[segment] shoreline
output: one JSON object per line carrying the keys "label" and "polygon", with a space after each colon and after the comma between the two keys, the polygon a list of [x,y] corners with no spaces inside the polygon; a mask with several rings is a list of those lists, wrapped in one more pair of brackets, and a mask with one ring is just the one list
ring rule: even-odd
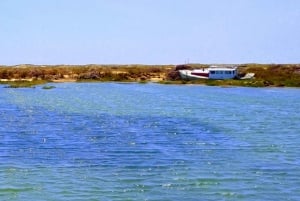
{"label": "shoreline", "polygon": [[50,81],[46,81],[42,80],[36,81],[23,81],[25,80],[19,81],[12,81],[2,82],[0,79],[0,85],[3,85],[5,89],[6,88],[35,88],[36,86],[40,86],[44,85],[43,89],[48,89],[48,87],[52,87],[49,89],[56,88],[50,84],[54,84],[73,83],[115,83],[132,84],[136,83],[137,84],[146,84],[151,83],[165,85],[171,85],[192,86],[203,86],[216,87],[229,88],[242,87],[263,88],[295,88],[293,89],[299,88],[300,90],[300,86],[277,86],[273,85],[263,86],[257,86],[241,85],[243,84],[237,85],[215,84],[209,84],[197,82],[188,82],[168,81],[164,82],[142,81],[136,82],[138,81],[112,81],[106,80],[108,81],[90,80],[82,80],[80,81],[76,80],[60,79],[62,80]]}
{"label": "shoreline", "polygon": [[202,80],[202,79],[190,81],[181,79],[178,70],[183,67],[190,69],[205,68],[210,65],[204,64],[189,64],[187,65],[109,65],[57,65],[53,66],[41,65],[28,65],[6,66],[0,66],[0,84],[7,84],[13,87],[31,87],[35,85],[50,83],[79,82],[131,82],[144,83],[151,82],[163,84],[201,84],[211,86],[223,86],[227,87],[234,86],[257,87],[300,87],[300,64],[244,64],[236,65],[241,76],[246,73],[255,73],[255,77],[253,79],[243,80],[236,79],[224,80]]}

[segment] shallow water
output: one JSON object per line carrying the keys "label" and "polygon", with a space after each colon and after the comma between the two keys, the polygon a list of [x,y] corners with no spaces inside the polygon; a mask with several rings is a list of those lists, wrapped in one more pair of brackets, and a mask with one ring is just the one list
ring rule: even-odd
{"label": "shallow water", "polygon": [[57,88],[50,90],[44,90],[40,87],[33,89],[18,89],[0,88],[0,200],[6,200],[223,200],[300,200],[300,90],[288,88],[230,88],[182,85],[133,84],[111,83],[66,83],[54,84]]}

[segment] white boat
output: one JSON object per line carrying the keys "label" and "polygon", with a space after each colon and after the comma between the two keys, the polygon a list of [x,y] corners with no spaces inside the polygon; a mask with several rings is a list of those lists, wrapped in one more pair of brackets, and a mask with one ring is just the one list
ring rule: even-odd
{"label": "white boat", "polygon": [[237,71],[237,67],[222,67],[212,66],[208,68],[197,69],[191,70],[179,70],[180,75],[182,79],[192,80],[199,79],[232,79],[236,77],[237,77],[238,73]]}

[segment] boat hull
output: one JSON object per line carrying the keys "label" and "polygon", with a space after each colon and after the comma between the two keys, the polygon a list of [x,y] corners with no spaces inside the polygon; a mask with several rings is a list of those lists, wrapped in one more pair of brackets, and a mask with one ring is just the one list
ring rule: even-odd
{"label": "boat hull", "polygon": [[206,73],[193,73],[193,71],[189,70],[179,70],[180,76],[182,79],[189,80],[205,79],[208,79],[208,74]]}

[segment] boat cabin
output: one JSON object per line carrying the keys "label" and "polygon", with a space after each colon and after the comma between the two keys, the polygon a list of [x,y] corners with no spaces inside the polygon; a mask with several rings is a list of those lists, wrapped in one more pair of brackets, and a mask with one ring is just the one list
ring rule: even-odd
{"label": "boat cabin", "polygon": [[184,79],[192,80],[195,79],[232,79],[238,76],[237,68],[235,67],[220,67],[212,66],[208,68],[197,69],[191,70],[179,70],[180,76]]}
{"label": "boat cabin", "polygon": [[208,69],[209,73],[208,78],[211,79],[231,79],[236,77],[237,75],[237,70],[236,68],[226,67],[211,67]]}

